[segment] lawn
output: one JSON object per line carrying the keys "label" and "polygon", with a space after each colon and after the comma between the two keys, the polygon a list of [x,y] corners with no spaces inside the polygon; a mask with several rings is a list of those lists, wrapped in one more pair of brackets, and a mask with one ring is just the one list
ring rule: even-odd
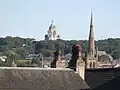
{"label": "lawn", "polygon": [[19,64],[26,64],[31,63],[32,60],[16,60],[16,63]]}

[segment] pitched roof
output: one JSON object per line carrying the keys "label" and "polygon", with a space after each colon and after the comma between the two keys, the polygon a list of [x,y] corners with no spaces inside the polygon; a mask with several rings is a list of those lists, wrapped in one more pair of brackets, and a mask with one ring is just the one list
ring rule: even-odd
{"label": "pitched roof", "polygon": [[33,68],[25,68],[11,67],[13,68],[7,67],[0,67],[0,90],[77,90],[89,88],[87,84],[82,79],[78,74],[73,71],[69,69],[49,69]]}
{"label": "pitched roof", "polygon": [[[86,83],[91,87],[89,88],[93,88],[91,89],[96,88],[101,86],[105,86],[107,82],[108,83],[109,83],[109,82],[117,77],[120,77],[120,68],[97,68],[95,69],[86,69],[85,74],[85,79]],[[108,90],[110,89],[105,89]],[[118,83],[117,81],[116,83]],[[108,86],[110,85],[106,85]]]}
{"label": "pitched roof", "polygon": [[116,78],[109,81],[110,82],[104,83],[104,84],[99,86],[99,87],[94,88],[93,90],[114,90],[112,89],[116,90],[120,90],[120,84],[119,86],[120,82],[120,76],[117,76]]}

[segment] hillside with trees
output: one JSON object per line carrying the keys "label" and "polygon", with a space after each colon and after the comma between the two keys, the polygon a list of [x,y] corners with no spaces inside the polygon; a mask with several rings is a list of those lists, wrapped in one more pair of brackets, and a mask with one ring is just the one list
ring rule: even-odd
{"label": "hillside with trees", "polygon": [[31,42],[35,39],[30,38],[26,38],[14,37],[8,36],[4,38],[0,38],[0,56],[4,55],[9,56],[15,55],[14,56],[14,58],[17,59],[21,59],[25,58],[26,55],[34,52],[34,49],[32,43]]}
{"label": "hillside with trees", "polygon": [[[43,52],[45,56],[51,56],[53,51],[55,50],[56,43],[57,44],[59,44],[59,46],[62,52],[62,54],[67,55],[65,54],[71,53],[72,46],[77,43],[78,43],[81,45],[82,49],[82,52],[84,56],[87,51],[88,41],[86,40],[77,40],[79,41],[75,40],[69,40],[71,41],[63,40],[58,40],[56,41],[39,41],[36,45],[36,53]],[[96,46],[98,46],[99,51],[106,51],[107,54],[108,52],[108,54],[112,55],[113,58],[116,59],[120,58],[120,38],[114,38],[116,39],[110,38],[108,39],[95,41]]]}
{"label": "hillside with trees", "polygon": [[[60,48],[63,55],[65,55],[69,53],[71,53],[72,45],[77,44],[75,43],[79,43],[82,47],[82,52],[84,55],[87,51],[88,41],[86,40],[68,40],[70,41],[66,40],[62,40],[50,41],[41,40],[43,41],[33,41],[36,39],[30,38],[26,38],[14,37],[8,36],[4,38],[0,38],[0,55],[5,55],[9,57],[13,58],[17,60],[25,59],[25,57],[29,54],[37,53],[41,53],[45,56],[47,57],[52,56],[53,56],[53,52],[55,51],[56,47],[56,45],[59,45],[59,49]],[[116,59],[120,58],[120,38],[108,38],[110,39],[100,40],[96,41],[95,44],[99,47],[97,48],[101,51],[105,51],[109,54],[113,56],[114,59]]]}

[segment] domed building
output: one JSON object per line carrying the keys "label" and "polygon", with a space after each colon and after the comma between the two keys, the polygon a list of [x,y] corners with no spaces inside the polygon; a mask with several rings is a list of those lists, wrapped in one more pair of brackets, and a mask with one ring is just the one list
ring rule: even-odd
{"label": "domed building", "polygon": [[[48,37],[47,40],[49,37],[49,40],[56,40],[60,38],[60,36],[57,32],[56,30],[56,26],[53,24],[53,20],[52,19],[51,26],[50,24],[49,28],[47,32]],[[45,39],[46,41],[46,36]]]}

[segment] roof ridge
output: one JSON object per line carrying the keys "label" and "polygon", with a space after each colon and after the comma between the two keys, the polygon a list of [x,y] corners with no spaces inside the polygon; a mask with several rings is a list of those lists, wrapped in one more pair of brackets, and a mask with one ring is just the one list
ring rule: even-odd
{"label": "roof ridge", "polygon": [[30,70],[57,70],[70,71],[74,71],[72,69],[68,68],[43,68],[35,67],[37,68],[33,67],[35,68],[31,67],[0,67],[0,69],[17,69]]}

